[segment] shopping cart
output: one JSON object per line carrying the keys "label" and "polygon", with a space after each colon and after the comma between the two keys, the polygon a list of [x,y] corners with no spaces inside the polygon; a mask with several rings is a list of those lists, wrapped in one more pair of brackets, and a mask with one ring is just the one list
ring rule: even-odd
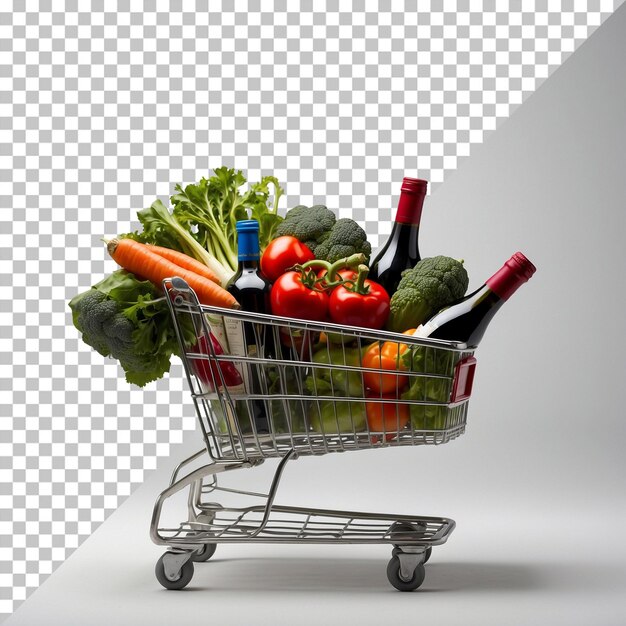
{"label": "shopping cart", "polygon": [[[206,447],[179,464],[168,486],[156,500],[151,523],[151,538],[156,544],[170,547],[156,563],[156,578],[167,589],[183,589],[194,574],[194,562],[209,560],[219,543],[250,542],[320,544],[391,544],[393,551],[386,573],[391,584],[402,592],[420,587],[433,546],[446,542],[456,523],[448,518],[342,511],[277,505],[273,503],[286,463],[301,456],[400,446],[443,444],[463,434],[476,363],[472,348],[460,344],[378,331],[264,315],[201,305],[192,289],[180,277],[163,281],[181,349],[182,359]],[[280,459],[267,493],[218,486],[217,474],[257,466],[269,458]],[[187,520],[170,527],[161,524],[163,505],[170,497],[188,487]],[[368,349],[395,355],[396,369],[363,366],[363,356]],[[245,506],[226,506],[214,500],[232,495],[256,502]],[[232,333],[247,333],[246,350],[237,349]],[[368,409],[382,417],[376,431],[367,420]],[[234,386],[227,376],[234,365],[243,383]],[[225,346],[223,353],[208,339],[211,332]],[[363,381],[373,381],[379,393],[366,392]],[[208,453],[208,463],[191,470],[193,463]]]}

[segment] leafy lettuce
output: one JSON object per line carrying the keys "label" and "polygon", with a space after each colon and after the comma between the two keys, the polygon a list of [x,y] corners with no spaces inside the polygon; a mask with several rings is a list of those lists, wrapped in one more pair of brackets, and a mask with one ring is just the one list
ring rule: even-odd
{"label": "leafy lettuce", "polygon": [[[255,218],[259,223],[259,240],[262,251],[273,237],[277,226],[283,219],[277,212],[279,199],[284,192],[274,176],[266,176],[259,182],[250,185],[248,190],[242,193],[240,189],[246,181],[241,171],[225,167],[214,169],[214,175],[207,179],[203,177],[199,183],[185,186],[176,185],[176,194],[171,197],[173,208],[173,218],[193,234],[194,238],[224,266],[234,272],[237,267],[237,244],[236,221]],[[270,195],[273,195],[273,201],[270,205]]]}

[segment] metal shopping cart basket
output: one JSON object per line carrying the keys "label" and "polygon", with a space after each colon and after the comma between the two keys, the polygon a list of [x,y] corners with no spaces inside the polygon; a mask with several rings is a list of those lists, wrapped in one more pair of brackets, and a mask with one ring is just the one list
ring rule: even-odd
{"label": "metal shopping cart basket", "polygon": [[[393,551],[386,573],[391,584],[401,591],[411,591],[421,586],[432,547],[446,542],[456,523],[447,518],[331,510],[278,505],[273,502],[286,463],[301,456],[400,446],[443,444],[463,434],[475,368],[473,350],[464,345],[385,332],[250,313],[200,305],[194,292],[180,277],[163,281],[181,349],[182,359],[206,447],[179,464],[168,486],[156,500],[151,523],[151,540],[169,547],[156,564],[156,578],[167,589],[183,589],[193,577],[194,562],[209,560],[219,543],[253,542],[319,544],[391,544]],[[257,466],[269,458],[280,458],[267,494],[218,486],[217,474]],[[161,523],[164,501],[188,487],[187,519],[169,528]],[[362,361],[368,349],[396,359],[396,368],[386,369]],[[232,495],[256,502],[247,506],[226,506],[213,500]],[[208,463],[191,470],[192,463],[208,453]],[[243,351],[236,337],[247,337]]]}

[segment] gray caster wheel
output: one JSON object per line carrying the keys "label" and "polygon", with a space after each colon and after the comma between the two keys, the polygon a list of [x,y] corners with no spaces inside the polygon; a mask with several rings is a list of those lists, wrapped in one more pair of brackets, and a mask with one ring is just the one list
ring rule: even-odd
{"label": "gray caster wheel", "polygon": [[[410,534],[423,532],[425,528],[425,525],[417,523],[397,522],[392,526],[391,533],[391,537],[393,538],[395,533],[397,537],[398,535],[410,533]],[[423,563],[424,565],[430,559],[432,552],[432,546],[428,546],[425,552]],[[400,547],[396,544],[394,544],[394,557],[397,553],[396,550]]]}
{"label": "gray caster wheel", "polygon": [[387,569],[387,576],[391,585],[400,591],[412,591],[420,587],[424,580],[425,576],[425,569],[423,563],[417,565],[410,580],[405,580],[401,577],[400,568],[400,562],[399,557],[394,555],[389,562]]}
{"label": "gray caster wheel", "polygon": [[214,543],[203,544],[200,550],[194,552],[191,558],[193,562],[205,562],[209,560],[214,554],[218,545]]}
{"label": "gray caster wheel", "polygon": [[169,553],[166,553],[160,557],[155,566],[155,575],[160,584],[165,588],[171,590],[178,590],[182,589],[188,585],[192,578],[194,573],[194,567],[193,562],[191,559],[185,562],[178,574],[173,580],[166,575],[166,570],[164,562],[164,558]]}
{"label": "gray caster wheel", "polygon": [[[217,546],[213,543],[209,543],[207,544],[203,544],[200,549],[193,553],[192,558],[193,562],[204,562],[210,559],[214,555]],[[202,512],[195,517],[195,522],[190,522],[193,528],[194,523],[202,524],[208,526],[212,524],[215,518],[215,512]],[[193,536],[197,533],[191,532],[186,534],[189,538]],[[206,528],[199,527],[198,530],[206,530]]]}

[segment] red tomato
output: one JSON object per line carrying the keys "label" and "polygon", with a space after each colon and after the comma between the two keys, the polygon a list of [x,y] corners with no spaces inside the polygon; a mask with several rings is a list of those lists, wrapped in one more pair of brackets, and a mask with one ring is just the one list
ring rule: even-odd
{"label": "red tomato", "polygon": [[325,321],[328,313],[328,295],[322,291],[315,291],[302,283],[302,275],[298,272],[290,271],[281,275],[273,284],[270,295],[271,310],[274,315],[316,321]]}
{"label": "red tomato", "polygon": [[271,241],[264,251],[260,262],[261,272],[273,283],[277,278],[295,265],[302,264],[315,258],[313,252],[304,244],[294,237],[290,236],[282,236]]}
{"label": "red tomato", "polygon": [[[408,404],[380,402],[366,402],[367,421],[369,430],[375,432],[386,432],[385,440],[389,441],[395,438],[399,432],[409,422],[409,408]],[[380,398],[386,400],[393,400],[397,398],[394,394],[380,395],[367,393],[367,397],[372,398]],[[371,437],[373,443],[377,442],[381,436],[375,435]]]}
{"label": "red tomato", "polygon": [[362,294],[352,291],[341,285],[334,289],[330,297],[329,308],[329,314],[332,321],[339,324],[377,329],[383,328],[389,315],[390,301],[388,294],[382,286],[372,281],[365,280],[364,284],[368,293]]}

